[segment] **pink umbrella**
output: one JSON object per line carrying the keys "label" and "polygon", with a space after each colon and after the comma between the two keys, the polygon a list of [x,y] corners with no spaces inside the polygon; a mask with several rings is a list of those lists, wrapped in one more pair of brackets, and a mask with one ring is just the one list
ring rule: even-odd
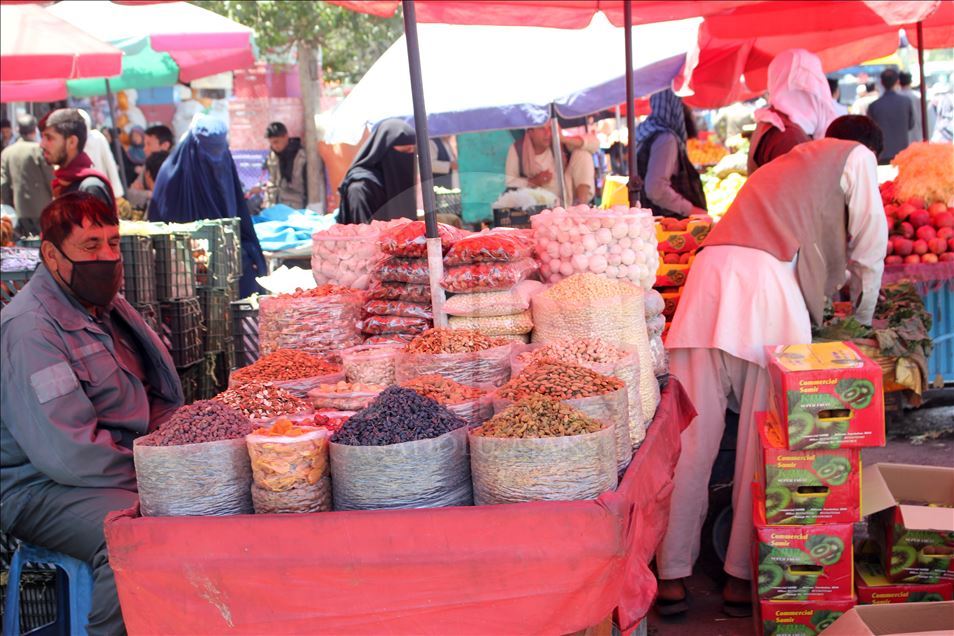
{"label": "pink umbrella", "polygon": [[115,75],[121,72],[122,52],[51,14],[39,6],[26,4],[0,5],[0,82],[8,82],[38,80],[61,80]]}

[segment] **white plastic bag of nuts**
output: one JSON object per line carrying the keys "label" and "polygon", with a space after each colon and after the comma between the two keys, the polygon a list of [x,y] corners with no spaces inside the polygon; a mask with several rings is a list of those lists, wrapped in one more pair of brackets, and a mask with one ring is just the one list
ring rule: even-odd
{"label": "white plastic bag of nuts", "polygon": [[245,438],[253,474],[252,496],[255,513],[298,513],[327,511],[331,509],[331,495],[329,475],[329,455],[328,448],[330,435],[329,430],[296,426],[288,420],[283,430],[287,434],[269,434],[256,431]]}
{"label": "white plastic bag of nuts", "polygon": [[346,381],[350,383],[357,383],[389,386],[395,383],[395,365],[398,354],[402,347],[398,345],[363,345],[345,350],[340,353]]}
{"label": "white plastic bag of nuts", "polygon": [[438,354],[401,352],[398,357],[395,373],[396,379],[399,384],[420,376],[439,375],[468,386],[492,385],[501,386],[510,379],[510,354],[511,344],[478,351],[463,353],[442,353]]}

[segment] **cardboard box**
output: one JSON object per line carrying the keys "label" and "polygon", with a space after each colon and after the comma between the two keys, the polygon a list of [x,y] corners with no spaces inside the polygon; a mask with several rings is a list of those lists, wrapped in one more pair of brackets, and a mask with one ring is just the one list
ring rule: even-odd
{"label": "cardboard box", "polygon": [[853,608],[856,603],[853,599],[838,601],[804,602],[784,602],[760,601],[759,606],[760,614],[756,633],[766,636],[803,636],[820,633],[832,624],[842,615]]}
{"label": "cardboard box", "polygon": [[760,599],[770,601],[823,601],[852,599],[854,591],[853,574],[853,525],[849,523],[803,526],[766,526],[760,484],[753,484],[755,539],[753,546],[754,570],[757,574],[757,591]]}
{"label": "cardboard box", "polygon": [[662,291],[661,295],[665,303],[663,313],[667,320],[667,321],[671,321],[674,315],[681,297],[681,291]]}
{"label": "cardboard box", "polygon": [[[665,229],[663,222],[657,218],[656,225],[656,233],[659,253],[676,253],[680,254],[696,251],[701,245],[710,232],[712,225],[711,217],[699,215],[691,216],[685,224],[685,229],[677,230]],[[675,220],[665,222],[666,225],[672,225]]]}
{"label": "cardboard box", "polygon": [[857,522],[861,517],[861,465],[860,450],[854,449],[788,450],[784,443],[777,423],[766,413],[758,413],[756,417],[761,444],[761,462],[758,468],[760,481],[765,495],[765,518],[770,525],[798,525]]}
{"label": "cardboard box", "polygon": [[852,343],[836,342],[805,345],[772,346],[767,348],[769,370],[772,381],[772,410],[779,422],[788,448],[800,449],[856,448],[885,445],[885,424],[882,373],[880,366],[865,356]]}
{"label": "cardboard box", "polygon": [[876,605],[859,605],[842,615],[825,632],[825,636],[948,636],[954,633],[954,602],[942,602],[938,603],[919,603]]}
{"label": "cardboard box", "polygon": [[888,579],[893,582],[934,583],[941,581],[954,581],[954,468],[893,464],[877,464],[868,469],[863,478],[863,515],[869,516],[870,534],[882,548],[883,566]]}
{"label": "cardboard box", "polygon": [[656,281],[654,287],[658,288],[663,287],[682,287],[686,282],[694,256],[689,256],[689,263],[667,263],[660,261],[656,275]]}
{"label": "cardboard box", "polygon": [[893,583],[887,579],[880,561],[870,561],[858,558],[855,565],[855,578],[858,603],[863,604],[881,604],[948,601],[954,600],[954,582],[944,581],[935,584]]}

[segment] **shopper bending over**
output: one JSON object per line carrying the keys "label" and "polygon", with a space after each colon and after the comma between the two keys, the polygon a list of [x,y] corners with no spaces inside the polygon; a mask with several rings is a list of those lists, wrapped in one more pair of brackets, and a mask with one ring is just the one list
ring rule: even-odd
{"label": "shopper bending over", "polygon": [[117,635],[125,632],[104,536],[103,521],[108,512],[130,508],[137,503],[137,485],[132,452],[133,440],[159,427],[183,401],[182,389],[171,357],[157,335],[118,292],[123,275],[116,210],[90,194],[76,192],[55,199],[41,212],[42,262],[30,281],[0,313],[0,514],[0,527],[15,538],[83,560],[92,567],[94,584],[91,610],[85,627],[90,635]]}
{"label": "shopper bending over", "polygon": [[746,182],[729,210],[706,239],[689,275],[667,339],[672,373],[682,381],[699,414],[682,435],[682,453],[677,464],[667,533],[657,552],[660,612],[670,614],[687,610],[686,589],[681,579],[690,576],[700,548],[700,532],[707,513],[708,482],[725,427],[724,414],[729,405],[740,413],[732,502],[734,517],[725,565],[729,578],[724,591],[725,612],[738,616],[750,611],[752,512],[751,486],[757,461],[758,437],[753,415],[767,409],[769,385],[764,346],[811,343],[813,325],[820,325],[827,299],[845,284],[847,270],[856,319],[870,325],[880,289],[888,230],[878,189],[876,156],[882,149],[882,134],[876,123],[864,116],[844,116],[834,121],[826,133],[829,138],[802,144],[759,170]]}
{"label": "shopper bending over", "polygon": [[649,206],[657,216],[685,217],[694,214],[706,214],[707,206],[700,177],[688,157],[686,146],[688,137],[687,119],[691,126],[691,112],[687,114],[681,99],[668,88],[650,96],[651,114],[638,128],[636,133],[637,151],[637,171],[642,182],[641,203]]}
{"label": "shopper bending over", "polygon": [[799,144],[823,137],[827,126],[835,119],[836,114],[830,86],[817,56],[803,49],[791,49],[781,53],[774,58],[768,67],[768,107],[757,110],[755,114],[757,126],[750,143],[748,170],[750,175],[763,165],[786,153]]}

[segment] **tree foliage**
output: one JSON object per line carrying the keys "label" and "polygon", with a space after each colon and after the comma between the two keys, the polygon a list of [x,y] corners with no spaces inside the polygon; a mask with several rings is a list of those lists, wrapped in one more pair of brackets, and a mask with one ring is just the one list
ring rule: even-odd
{"label": "tree foliage", "polygon": [[400,13],[393,18],[385,19],[358,13],[323,2],[280,0],[194,0],[193,4],[227,17],[253,29],[257,45],[266,56],[287,56],[295,45],[303,44],[322,51],[324,81],[339,81],[345,83],[357,83],[377,59],[404,32]]}

